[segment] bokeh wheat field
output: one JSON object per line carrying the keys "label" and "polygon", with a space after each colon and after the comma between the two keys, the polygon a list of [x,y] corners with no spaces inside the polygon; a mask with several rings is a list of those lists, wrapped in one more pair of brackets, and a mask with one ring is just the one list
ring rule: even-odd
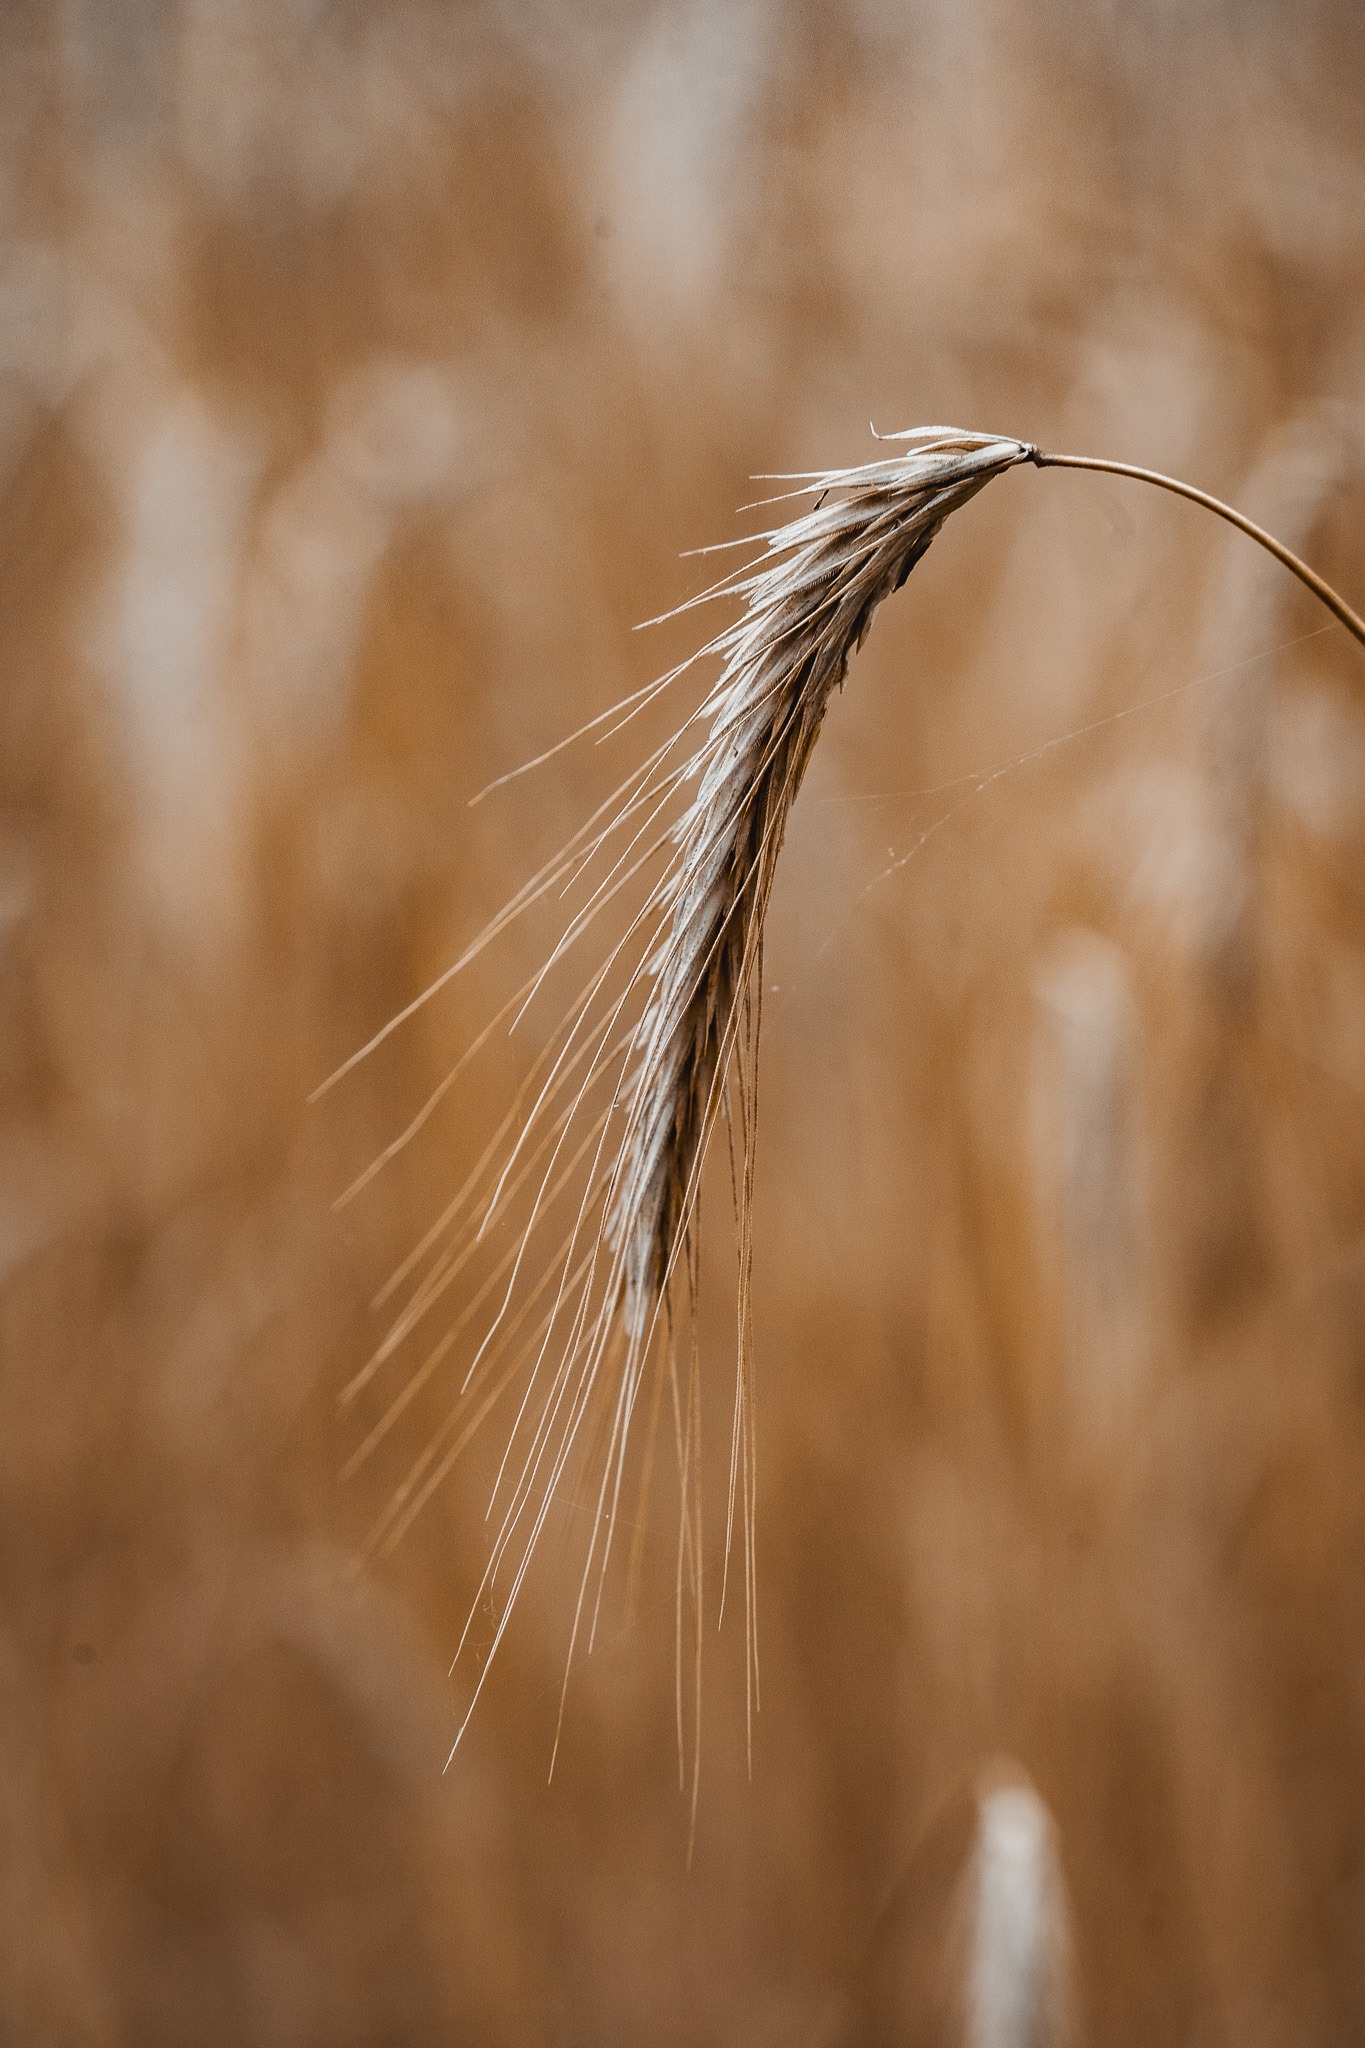
{"label": "bokeh wheat field", "polygon": [[[553,906],[525,922],[311,1109],[313,1087],[430,982],[659,734],[651,725],[569,749],[470,810],[469,797],[691,651],[696,619],[632,633],[706,580],[681,551],[744,533],[750,475],[867,460],[869,434],[939,419],[1170,470],[1233,500],[1365,603],[1365,19],[1347,0],[1233,5],[552,0],[12,0],[0,13],[0,1359],[0,2037],[29,2045],[940,2041],[956,2024],[935,2001],[965,1805],[982,1769],[1024,1772],[1048,1807],[1066,1896],[1077,2038],[1114,2044],[1344,2044],[1365,2013],[1365,662],[1281,570],[1192,508],[1113,480],[1020,472],[959,513],[858,656],[797,804],[769,919],[754,1244],[761,1707],[748,1777],[742,1615],[708,1641],[695,1852],[674,1749],[676,1487],[665,1433],[630,1600],[612,1590],[592,1658],[576,1664],[554,1782],[545,1781],[589,1503],[567,1488],[464,1743],[441,1773],[469,1683],[446,1673],[486,1559],[500,1410],[389,1556],[356,1559],[454,1394],[441,1371],[348,1479],[383,1395],[337,1402],[384,1332],[370,1301],[477,1156],[557,1017],[545,1004],[487,1046],[413,1143],[344,1210],[334,1204],[554,942]],[[708,1199],[702,1318],[711,1547],[722,1539],[735,1292],[722,1165]]]}

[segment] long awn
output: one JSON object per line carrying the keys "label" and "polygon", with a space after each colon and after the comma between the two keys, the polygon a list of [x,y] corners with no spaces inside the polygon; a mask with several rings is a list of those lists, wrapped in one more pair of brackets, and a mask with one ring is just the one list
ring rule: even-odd
{"label": "long awn", "polygon": [[[950,516],[999,475],[1021,465],[1095,470],[1152,483],[1213,511],[1277,557],[1364,646],[1365,622],[1305,563],[1237,510],[1178,480],[1118,462],[1046,453],[1022,441],[935,426],[891,437],[896,452],[866,465],[773,480],[814,501],[798,516],[752,537],[756,557],[679,609],[724,597],[741,603],[741,615],[690,660],[591,723],[615,733],[704,656],[721,669],[705,698],[425,993],[323,1084],[320,1095],[537,902],[583,891],[546,963],[503,1007],[471,1052],[501,1023],[520,1021],[551,969],[636,882],[641,898],[612,947],[566,1010],[470,1176],[379,1297],[412,1287],[385,1340],[344,1393],[354,1398],[431,1312],[496,1224],[517,1219],[510,1248],[373,1426],[350,1465],[369,1455],[483,1308],[496,1302],[448,1419],[415,1462],[372,1535],[375,1547],[391,1549],[501,1396],[525,1381],[488,1508],[497,1528],[472,1615],[507,1569],[496,1627],[454,1742],[463,1735],[585,1425],[600,1407],[605,1432],[564,1682],[586,1622],[592,1647],[642,1386],[651,1359],[659,1371],[644,1463],[649,1473],[663,1386],[671,1390],[682,1508],[677,1556],[678,1738],[683,1767],[683,1607],[693,1609],[698,1699],[703,1598],[700,1512],[700,1388],[695,1309],[700,1172],[718,1122],[727,1124],[739,1243],[738,1368],[732,1426],[721,1610],[738,1522],[743,1555],[750,1729],[758,1696],[753,1525],[757,1482],[752,1378],[751,1229],[764,923],[788,820],[830,702],[881,601],[900,588]],[[425,1123],[454,1080],[453,1072],[344,1199],[349,1200]],[[560,1233],[527,1297],[518,1303],[518,1282],[553,1215]],[[690,1360],[677,1358],[678,1293],[689,1306]],[[546,1294],[553,1298],[509,1363],[508,1350]],[[578,1190],[567,1229],[558,1204]]]}

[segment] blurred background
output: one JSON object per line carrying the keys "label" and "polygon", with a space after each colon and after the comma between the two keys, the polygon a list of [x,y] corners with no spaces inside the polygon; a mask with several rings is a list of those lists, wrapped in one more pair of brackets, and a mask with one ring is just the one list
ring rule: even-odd
{"label": "blurred background", "polygon": [[[457,1354],[352,1478],[340,1477],[385,1401],[336,1401],[384,1330],[369,1303],[501,1117],[551,1015],[491,1043],[407,1152],[340,1213],[333,1200],[406,1122],[551,939],[534,919],[311,1109],[308,1092],[441,969],[644,750],[645,733],[572,749],[471,812],[469,796],[680,658],[709,620],[631,633],[706,580],[680,551],[743,532],[750,474],[870,459],[869,432],[944,420],[1169,469],[1238,502],[1365,605],[1365,16],[1351,2],[791,0],[9,0],[0,13],[0,1385],[0,2036],[18,2044],[947,2041],[954,1928],[983,1769],[1037,1788],[1079,2039],[1120,2043],[1344,2043],[1365,2028],[1365,680],[1361,653],[1272,562],[1193,508],[1111,479],[1017,472],[957,516],[855,663],[796,810],[769,930],[756,1250],[761,1708],[747,1777],[741,1614],[708,1646],[695,1855],[673,1747],[675,1488],[647,1504],[637,1611],[618,1598],[573,1685],[555,1780],[545,1783],[582,1548],[566,1502],[455,1761],[441,1773],[469,1683],[446,1672],[483,1568],[499,1413],[390,1557],[355,1571],[366,1535],[454,1394]],[[724,1166],[710,1210],[703,1339],[720,1543],[734,1339]]]}

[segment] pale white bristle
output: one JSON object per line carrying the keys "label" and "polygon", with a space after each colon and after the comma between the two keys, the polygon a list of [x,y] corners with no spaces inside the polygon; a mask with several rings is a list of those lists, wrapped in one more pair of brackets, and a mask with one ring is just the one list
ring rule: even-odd
{"label": "pale white bristle", "polygon": [[[740,601],[742,614],[692,658],[716,657],[721,673],[700,706],[655,750],[427,992],[429,997],[550,891],[573,905],[548,961],[498,1014],[513,1026],[605,909],[637,903],[606,957],[565,1011],[473,1173],[391,1282],[414,1289],[387,1338],[347,1391],[359,1392],[440,1302],[496,1226],[508,1247],[460,1315],[371,1430],[356,1458],[369,1454],[468,1327],[488,1315],[452,1412],[414,1464],[373,1536],[384,1550],[398,1542],[494,1404],[520,1381],[524,1384],[488,1511],[496,1529],[475,1612],[504,1584],[494,1638],[473,1695],[476,1700],[577,1444],[599,1426],[606,1441],[589,1506],[590,1532],[569,1657],[587,1615],[590,1648],[616,1529],[639,1393],[663,1326],[683,1505],[678,1554],[678,1640],[687,1581],[699,1647],[702,1611],[699,1362],[694,1330],[688,1370],[677,1359],[671,1285],[680,1276],[690,1305],[697,1282],[696,1227],[701,1168],[718,1120],[728,1125],[739,1248],[739,1340],[721,1611],[736,1526],[742,1530],[750,1711],[757,1702],[753,1520],[756,1485],[749,1304],[751,1194],[765,917],[786,825],[829,704],[880,603],[901,586],[949,517],[995,477],[1022,463],[1126,475],[1194,501],[1238,527],[1305,582],[1364,645],[1365,624],[1315,572],[1245,516],[1180,480],[1105,459],[1049,454],[1018,440],[934,426],[890,437],[897,451],[870,464],[778,480],[798,486],[770,503],[810,495],[810,510],[753,538],[754,559],[679,610],[721,597]],[[609,735],[643,711],[694,664],[689,661],[590,724]],[[417,1007],[415,1003],[339,1070],[337,1079]],[[398,1143],[419,1129],[453,1077],[447,1077]]]}

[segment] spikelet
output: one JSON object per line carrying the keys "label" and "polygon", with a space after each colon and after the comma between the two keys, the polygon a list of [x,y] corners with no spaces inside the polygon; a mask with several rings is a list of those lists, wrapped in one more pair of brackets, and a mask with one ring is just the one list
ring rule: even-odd
{"label": "spikelet", "polygon": [[748,1624],[750,1716],[757,1698],[753,1523],[755,1476],[749,1309],[749,1237],[764,920],[789,816],[832,697],[882,600],[899,589],[949,517],[995,477],[1020,463],[1105,472],[1150,483],[1211,510],[1277,556],[1365,646],[1365,620],[1281,543],[1232,508],[1179,480],[1104,459],[1049,454],[1018,440],[937,427],[892,436],[898,451],[868,465],[781,479],[814,500],[808,512],[753,538],[757,557],[680,610],[721,597],[742,602],[741,616],[684,665],[592,723],[618,730],[704,656],[720,660],[720,675],[703,701],[429,989],[331,1077],[338,1079],[550,891],[577,905],[543,969],[500,1011],[407,1129],[343,1198],[359,1189],[420,1129],[468,1059],[510,1015],[514,1027],[550,975],[610,906],[627,906],[626,927],[563,1015],[474,1171],[378,1298],[412,1288],[382,1344],[342,1397],[354,1398],[434,1310],[501,1226],[512,1242],[355,1451],[352,1468],[370,1454],[471,1328],[485,1326],[452,1408],[398,1489],[372,1537],[380,1550],[396,1545],[495,1404],[524,1380],[489,1509],[496,1528],[475,1612],[501,1587],[497,1627],[464,1720],[476,1701],[584,1426],[605,1436],[569,1656],[571,1665],[595,1571],[588,1647],[597,1622],[641,1385],[663,1326],[666,1375],[656,1379],[653,1415],[671,1390],[681,1499],[676,1630],[681,1648],[685,1581],[690,1590],[699,1659],[702,1600],[699,1367],[693,1315],[691,1368],[681,1371],[675,1350],[674,1280],[694,1306],[700,1172],[718,1120],[727,1124],[739,1238],[739,1359],[731,1450],[722,1611],[739,1500]]}
{"label": "spikelet", "polygon": [[[495,1272],[394,1400],[351,1462],[368,1455],[482,1308],[492,1311],[453,1412],[407,1477],[375,1534],[382,1549],[398,1541],[492,1403],[520,1372],[527,1381],[498,1479],[496,1531],[480,1603],[506,1566],[495,1651],[569,1458],[594,1408],[607,1436],[574,1630],[577,1643],[592,1572],[597,1571],[596,1618],[640,1386],[664,1317],[683,1503],[678,1559],[679,1645],[685,1579],[700,1630],[701,1578],[697,1360],[680,1376],[667,1303],[680,1266],[690,1296],[695,1280],[695,1227],[701,1166],[718,1118],[728,1119],[741,1235],[740,1349],[726,1542],[727,1575],[740,1498],[750,1642],[753,1636],[753,1426],[747,1378],[747,1244],[763,923],[786,825],[829,703],[882,600],[901,586],[951,513],[1032,451],[1020,441],[931,427],[891,438],[904,445],[870,465],[781,480],[815,501],[805,514],[754,538],[758,559],[693,602],[740,599],[742,616],[700,652],[720,659],[721,673],[703,703],[455,964],[452,974],[548,890],[586,893],[543,971],[502,1014],[521,1009],[606,906],[634,886],[641,898],[624,934],[568,1011],[474,1174],[390,1285],[416,1282],[382,1346],[346,1393],[354,1396],[447,1293],[496,1222],[515,1214],[514,1242]],[[539,1240],[564,1192],[579,1193],[572,1227],[552,1253]],[[619,708],[625,719],[682,670]],[[756,1700],[757,1660],[750,1654],[750,1712]],[[432,1102],[386,1158],[424,1121]]]}
{"label": "spikelet", "polygon": [[767,536],[769,560],[723,589],[747,601],[743,620],[715,643],[725,668],[703,711],[709,729],[687,765],[696,793],[674,833],[676,855],[654,892],[654,905],[669,916],[666,938],[650,962],[651,990],[632,1050],[631,1119],[608,1219],[609,1240],[621,1255],[626,1327],[642,1338],[679,1251],[694,1195],[696,1169],[718,1105],[717,1079],[734,1042],[740,1011],[759,956],[765,912],[789,814],[834,690],[841,685],[878,604],[902,585],[947,518],[1001,471],[1027,458],[1032,450],[1018,442],[934,427],[904,437],[907,452],[874,464],[810,478],[817,507]]}

